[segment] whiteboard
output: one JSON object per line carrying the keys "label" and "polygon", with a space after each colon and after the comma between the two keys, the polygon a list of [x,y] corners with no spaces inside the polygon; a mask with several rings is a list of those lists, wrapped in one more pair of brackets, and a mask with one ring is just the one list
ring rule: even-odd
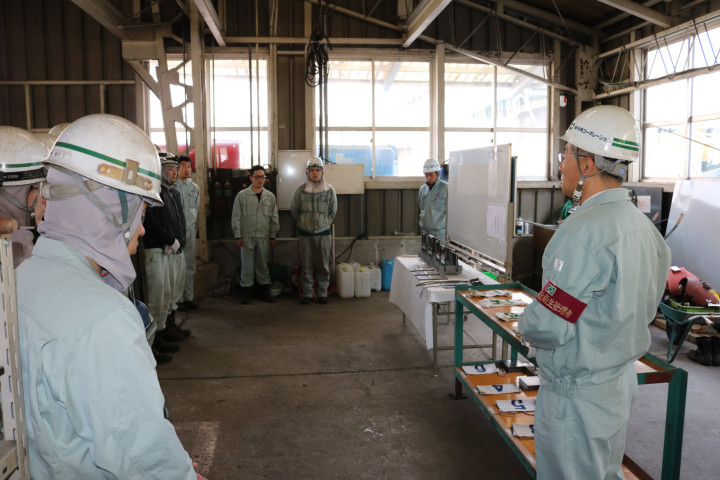
{"label": "whiteboard", "polygon": [[[720,180],[686,180],[677,182],[674,189],[669,218],[666,227],[667,243],[672,252],[672,265],[684,267],[716,290],[720,290],[720,256],[718,252],[717,242],[720,235]],[[670,233],[681,214],[684,214],[682,221],[674,232]]]}
{"label": "whiteboard", "polygon": [[308,159],[312,156],[311,151],[307,150],[278,150],[278,170],[277,197],[278,209],[283,210],[289,210],[295,189],[305,181],[306,175],[305,170]]}
{"label": "whiteboard", "polygon": [[499,262],[504,263],[509,260],[512,244],[512,219],[514,215],[511,204],[514,200],[514,168],[511,156],[511,144],[451,152],[449,167],[448,226],[448,233],[451,241],[487,256]]}
{"label": "whiteboard", "polygon": [[364,168],[363,164],[327,164],[324,168],[324,175],[325,181],[333,186],[337,194],[365,194],[364,172]]}
{"label": "whiteboard", "polygon": [[[277,194],[278,210],[289,210],[291,205],[292,197],[296,188],[306,181],[306,166],[308,159],[312,156],[310,150],[279,150],[278,155],[278,171]],[[364,194],[365,187],[362,164],[326,164],[324,168],[324,177],[327,183],[333,186],[337,194]]]}

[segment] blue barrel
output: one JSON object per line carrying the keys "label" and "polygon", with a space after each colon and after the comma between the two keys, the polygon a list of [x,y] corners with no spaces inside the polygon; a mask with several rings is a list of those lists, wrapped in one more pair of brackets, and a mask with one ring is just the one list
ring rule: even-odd
{"label": "blue barrel", "polygon": [[394,259],[384,259],[381,264],[382,284],[382,291],[390,291],[391,287],[392,276],[394,264]]}

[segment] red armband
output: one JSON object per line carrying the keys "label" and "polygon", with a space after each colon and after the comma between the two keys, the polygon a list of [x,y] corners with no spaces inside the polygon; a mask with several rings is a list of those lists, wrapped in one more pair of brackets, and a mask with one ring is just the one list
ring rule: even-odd
{"label": "red armband", "polygon": [[552,282],[548,281],[536,298],[539,303],[558,316],[567,321],[574,324],[578,319],[588,304],[581,301],[559,288]]}

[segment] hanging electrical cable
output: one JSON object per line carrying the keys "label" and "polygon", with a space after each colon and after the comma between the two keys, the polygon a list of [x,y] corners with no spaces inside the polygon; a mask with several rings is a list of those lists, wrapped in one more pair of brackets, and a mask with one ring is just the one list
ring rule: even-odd
{"label": "hanging electrical cable", "polygon": [[318,151],[319,155],[324,161],[328,162],[328,112],[327,99],[328,57],[328,50],[331,46],[327,33],[327,8],[322,0],[318,0],[318,20],[306,48],[306,84],[311,87],[319,87],[319,110],[318,114],[319,130],[319,140]]}
{"label": "hanging electrical cable", "polygon": [[[187,40],[186,35],[185,24],[183,21],[182,26],[182,46],[183,50],[182,57],[183,64],[182,68],[183,72],[183,82],[185,101],[186,106],[188,102],[187,83],[186,69],[187,61],[187,54],[186,50]],[[185,154],[189,154],[190,148],[190,142],[189,131],[187,127],[188,123],[187,112],[187,108],[183,108],[182,111],[183,118],[185,129],[184,127],[185,135]]]}
{"label": "hanging electrical cable", "polygon": [[[261,148],[261,134],[260,111],[260,82],[259,75],[260,71],[259,56],[259,45],[256,41],[255,45],[256,61],[256,109],[257,127],[256,131],[257,135],[257,153],[258,165],[262,165]],[[259,18],[258,0],[255,0],[255,32],[256,38],[259,37]]]}
{"label": "hanging electrical cable", "polygon": [[[255,165],[254,158],[254,150],[253,135],[254,131],[253,124],[253,96],[252,73],[252,46],[248,44],[248,75],[249,97],[248,101],[249,105],[250,131],[249,129],[250,143],[250,164],[251,166]],[[251,25],[252,13],[252,2],[248,2],[248,32],[252,31]]]}
{"label": "hanging electrical cable", "polygon": [[211,46],[211,59],[212,63],[210,87],[212,118],[212,124],[211,128],[212,132],[211,160],[213,168],[214,174],[217,175],[217,165],[216,152],[217,148],[216,143],[216,106],[215,99],[216,101],[215,88],[215,59],[214,54],[215,42],[213,39]]}

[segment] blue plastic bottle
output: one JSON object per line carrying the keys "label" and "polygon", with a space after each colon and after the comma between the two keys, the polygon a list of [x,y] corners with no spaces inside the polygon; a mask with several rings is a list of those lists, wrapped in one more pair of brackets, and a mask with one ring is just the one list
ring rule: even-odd
{"label": "blue plastic bottle", "polygon": [[390,291],[391,287],[392,276],[394,264],[394,259],[384,259],[381,266],[382,282],[382,291]]}

